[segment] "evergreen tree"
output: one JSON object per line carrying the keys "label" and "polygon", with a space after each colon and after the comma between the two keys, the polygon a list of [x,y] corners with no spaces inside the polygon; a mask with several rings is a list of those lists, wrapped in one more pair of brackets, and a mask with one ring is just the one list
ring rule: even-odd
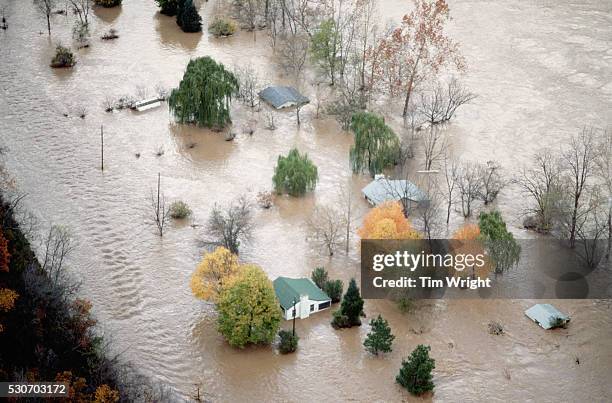
{"label": "evergreen tree", "polygon": [[169,16],[173,16],[177,15],[179,4],[179,0],[155,0],[157,4],[160,8],[160,13]]}
{"label": "evergreen tree", "polygon": [[323,290],[328,279],[328,274],[326,270],[322,267],[318,267],[312,271],[311,276],[312,281],[321,289]]}
{"label": "evergreen tree", "polygon": [[330,280],[325,282],[324,289],[325,293],[331,298],[333,304],[341,301],[343,289],[343,284],[341,280]]}
{"label": "evergreen tree", "polygon": [[195,123],[201,126],[218,129],[224,127],[227,123],[231,122],[229,109],[232,96],[238,91],[238,82],[235,76],[222,65],[217,63],[211,58],[206,56],[191,60],[187,66],[187,69],[178,88],[173,89],[168,100],[170,110],[179,123]]}
{"label": "evergreen tree", "polygon": [[355,279],[351,279],[346,293],[342,301],[341,306],[341,313],[347,317],[349,326],[360,326],[361,322],[360,317],[363,311],[364,302],[360,295],[359,289],[356,283]]}
{"label": "evergreen tree", "polygon": [[396,382],[408,390],[411,394],[420,395],[434,389],[434,384],[432,381],[432,371],[435,367],[435,360],[429,357],[430,346],[418,345],[407,360],[403,360],[399,373],[396,378]]}
{"label": "evergreen tree", "polygon": [[487,250],[490,256],[495,263],[495,268],[496,272],[502,272],[519,263],[521,248],[515,239],[512,233],[508,231],[505,223],[499,211],[494,211],[489,213],[481,213],[479,217],[480,238],[484,241]]}
{"label": "evergreen tree", "polygon": [[278,194],[287,193],[292,196],[300,196],[309,191],[314,189],[318,180],[318,172],[316,167],[309,158],[307,154],[300,154],[298,150],[294,147],[286,157],[279,156],[273,179],[275,190]]}
{"label": "evergreen tree", "polygon": [[359,112],[353,115],[351,125],[351,129],[355,135],[355,144],[350,151],[350,159],[353,171],[357,173],[367,169],[371,176],[374,176],[387,167],[393,165],[398,159],[400,148],[399,140],[396,134],[385,123],[382,117],[369,112]]}
{"label": "evergreen tree", "polygon": [[181,28],[185,32],[200,32],[202,24],[200,15],[192,0],[179,0],[179,5],[177,15],[177,23]]}
{"label": "evergreen tree", "polygon": [[373,354],[378,355],[379,352],[387,353],[392,351],[392,344],[395,337],[392,333],[387,321],[379,314],[377,318],[370,321],[371,330],[368,334],[364,343],[366,350]]}

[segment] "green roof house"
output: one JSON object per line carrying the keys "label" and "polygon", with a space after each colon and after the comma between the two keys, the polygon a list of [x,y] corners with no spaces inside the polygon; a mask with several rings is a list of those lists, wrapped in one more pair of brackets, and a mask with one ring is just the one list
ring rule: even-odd
{"label": "green roof house", "polygon": [[272,282],[283,313],[283,317],[287,320],[293,319],[295,310],[295,317],[302,319],[308,318],[311,314],[331,307],[331,299],[327,294],[317,287],[313,281],[307,278],[294,279],[285,277],[279,277]]}

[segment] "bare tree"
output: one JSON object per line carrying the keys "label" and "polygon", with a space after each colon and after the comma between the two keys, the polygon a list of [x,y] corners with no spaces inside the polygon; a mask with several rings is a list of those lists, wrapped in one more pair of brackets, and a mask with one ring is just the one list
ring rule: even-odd
{"label": "bare tree", "polygon": [[90,13],[93,0],[67,0],[73,11],[78,17],[81,24],[87,26],[89,22],[88,18]]}
{"label": "bare tree", "polygon": [[448,147],[448,140],[442,128],[431,125],[429,128],[420,132],[420,136],[422,144],[424,156],[424,169],[428,171],[432,169],[443,157]]}
{"label": "bare tree", "polygon": [[435,125],[446,122],[451,120],[459,107],[470,102],[477,97],[475,94],[464,88],[462,84],[457,79],[453,78],[448,83],[445,89],[441,84],[437,84],[434,88],[421,94],[419,105],[417,107],[419,114],[431,125]]}
{"label": "bare tree", "polygon": [[48,35],[51,36],[51,29],[50,18],[56,5],[56,0],[35,0],[35,4],[40,13],[41,13],[45,16],[47,23]]}
{"label": "bare tree", "polygon": [[570,246],[575,247],[577,221],[579,212],[582,203],[581,199],[594,173],[596,165],[596,149],[595,132],[593,128],[584,128],[580,134],[573,136],[567,149],[562,152],[562,161],[564,165],[564,173],[563,178],[565,193],[568,199],[567,204],[568,209],[564,211],[570,216],[563,217],[562,223],[569,239]]}
{"label": "bare tree", "polygon": [[459,165],[457,160],[451,158],[447,152],[444,159],[444,181],[445,185],[446,207],[447,210],[446,215],[446,224],[448,225],[450,220],[450,216],[452,207],[456,202],[456,194],[458,178],[459,169]]}
{"label": "bare tree", "polygon": [[330,115],[335,116],[336,120],[340,123],[343,130],[349,130],[351,122],[352,116],[357,112],[365,109],[366,105],[366,99],[364,93],[357,87],[353,85],[348,85],[342,80],[336,87],[337,90],[335,99],[329,103],[326,109],[326,113]]}
{"label": "bare tree", "polygon": [[283,41],[279,49],[278,55],[280,67],[293,77],[294,81],[297,83],[302,75],[308,56],[310,41],[306,34],[288,35]]}
{"label": "bare tree", "polygon": [[606,258],[609,259],[612,253],[612,130],[606,128],[601,134],[598,139],[598,144],[597,148],[599,152],[597,157],[597,174],[602,182],[602,187],[608,195],[607,206],[607,237]]}
{"label": "bare tree", "polygon": [[481,192],[482,184],[481,170],[479,168],[475,163],[465,162],[460,164],[457,173],[457,187],[461,204],[463,216],[467,218],[471,216],[473,212],[473,204],[478,198]]}
{"label": "bare tree", "polygon": [[425,200],[415,210],[414,216],[416,217],[416,221],[421,226],[420,230],[425,235],[426,239],[430,241],[436,238],[440,235],[442,228],[441,211],[442,203],[441,192],[437,182],[433,176],[428,173],[421,186],[420,186],[425,196]]}
{"label": "bare tree", "polygon": [[152,220],[155,224],[158,230],[160,237],[163,237],[164,230],[165,226],[169,221],[171,217],[170,214],[170,206],[166,206],[165,195],[161,191],[161,176],[158,172],[157,193],[151,192],[151,198]]}
{"label": "bare tree", "polygon": [[308,222],[309,232],[309,239],[313,242],[327,250],[329,256],[333,256],[335,250],[343,244],[345,239],[345,221],[342,212],[331,206],[317,206],[313,212],[311,217]]}
{"label": "bare tree", "polygon": [[479,192],[479,197],[484,203],[486,205],[494,201],[499,193],[505,186],[506,182],[501,175],[501,165],[496,161],[490,160],[484,165],[479,165],[480,172],[480,176],[482,179],[482,186]]}
{"label": "bare tree", "polygon": [[259,98],[258,94],[263,86],[261,79],[254,68],[250,66],[240,67],[236,66],[234,69],[234,73],[239,83],[239,89],[237,97],[244,103],[252,108],[259,104]]}
{"label": "bare tree", "polygon": [[351,235],[354,231],[354,222],[355,218],[354,215],[357,207],[355,202],[350,184],[347,184],[338,191],[338,205],[341,206],[342,220],[344,222],[345,232],[344,237],[345,247],[345,251],[348,255],[350,246]]}
{"label": "bare tree", "polygon": [[553,221],[556,215],[555,211],[557,208],[560,195],[560,184],[561,170],[558,158],[552,154],[550,150],[540,150],[534,157],[534,163],[532,168],[523,168],[518,178],[513,181],[521,188],[523,194],[532,200],[533,204],[527,208],[528,220],[530,216],[535,219],[533,223],[525,226],[534,227],[540,232],[547,233],[553,228]]}
{"label": "bare tree", "polygon": [[207,223],[206,228],[208,232],[213,238],[215,243],[221,244],[233,253],[238,254],[241,243],[249,239],[252,231],[252,220],[251,205],[245,196],[242,196],[224,209],[215,204]]}
{"label": "bare tree", "polygon": [[264,2],[261,0],[234,0],[234,6],[237,12],[237,15],[243,26],[246,30],[253,31],[260,27],[265,21]]}
{"label": "bare tree", "polygon": [[576,245],[580,247],[580,251],[578,253],[589,267],[593,268],[597,267],[603,254],[607,253],[607,248],[602,248],[602,240],[606,238],[608,230],[608,226],[609,194],[607,197],[601,192],[602,188],[596,186],[588,194],[589,200],[580,206],[576,222]]}
{"label": "bare tree", "polygon": [[43,258],[41,264],[42,269],[46,272],[50,279],[55,285],[66,282],[65,272],[63,267],[66,257],[74,250],[74,246],[70,232],[67,228],[59,225],[52,225],[48,233],[43,242]]}

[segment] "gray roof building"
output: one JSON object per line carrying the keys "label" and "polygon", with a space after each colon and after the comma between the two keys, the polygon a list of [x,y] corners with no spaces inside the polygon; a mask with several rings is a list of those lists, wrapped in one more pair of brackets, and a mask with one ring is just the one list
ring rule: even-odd
{"label": "gray roof building", "polygon": [[426,195],[415,185],[413,183],[406,180],[394,180],[386,178],[384,175],[377,175],[373,181],[361,190],[369,204],[376,206],[388,201],[396,201],[407,200],[419,204],[427,201]]}
{"label": "gray roof building", "polygon": [[304,96],[296,89],[292,87],[282,86],[271,86],[266,88],[259,93],[259,97],[272,106],[277,109],[280,109],[309,103],[311,101],[306,97]]}

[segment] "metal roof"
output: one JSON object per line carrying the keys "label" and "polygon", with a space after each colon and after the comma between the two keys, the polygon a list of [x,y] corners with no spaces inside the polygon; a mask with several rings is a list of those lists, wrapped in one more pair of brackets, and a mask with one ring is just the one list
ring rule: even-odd
{"label": "metal roof", "polygon": [[305,278],[295,279],[283,277],[279,277],[273,281],[273,284],[276,295],[281,305],[285,309],[289,309],[293,307],[294,301],[300,302],[300,296],[307,295],[310,300],[319,301],[324,301],[331,300],[327,294],[317,287],[315,283],[311,279]]}
{"label": "metal roof", "polygon": [[417,202],[422,202],[427,200],[426,195],[414,184],[406,180],[394,180],[388,179],[381,175],[376,177],[375,180],[362,189],[362,192],[369,201],[375,205],[378,205],[387,201],[396,201],[402,199],[408,199]]}
{"label": "metal roof", "polygon": [[536,304],[530,308],[525,311],[525,314],[536,323],[540,325],[543,329],[550,329],[553,320],[557,318],[561,318],[564,322],[569,322],[570,318],[566,315],[562,313],[550,304]]}
{"label": "metal roof", "polygon": [[292,87],[282,86],[269,86],[259,93],[259,97],[277,109],[289,106],[294,106],[300,104],[305,104],[311,102],[308,98],[304,96],[296,89]]}

